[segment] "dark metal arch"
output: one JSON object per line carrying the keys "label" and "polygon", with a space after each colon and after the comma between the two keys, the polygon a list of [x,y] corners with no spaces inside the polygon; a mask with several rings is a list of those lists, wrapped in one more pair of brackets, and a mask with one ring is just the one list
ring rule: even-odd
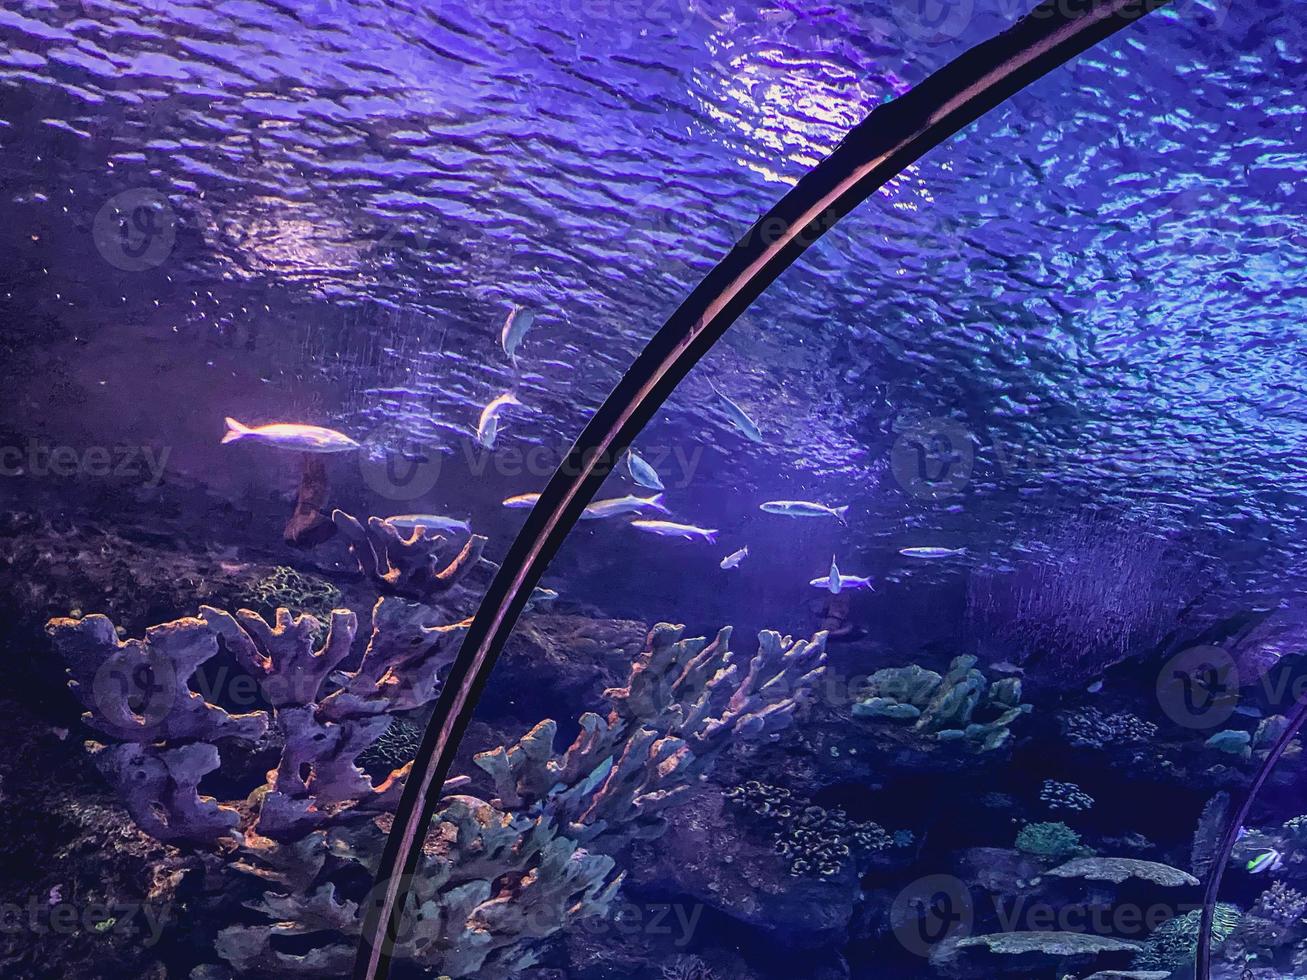
{"label": "dark metal arch", "polygon": [[403,899],[456,750],[505,641],[546,567],[620,456],[684,377],[736,319],[793,262],[840,219],[908,165],[1023,88],[1169,0],[1045,0],[1009,30],[973,48],[899,98],[878,107],[744,235],[657,332],[591,419],[545,488],[485,595],[446,681],[404,789],[364,918],[354,970],[355,980],[381,980],[389,975],[392,939],[400,923]]}

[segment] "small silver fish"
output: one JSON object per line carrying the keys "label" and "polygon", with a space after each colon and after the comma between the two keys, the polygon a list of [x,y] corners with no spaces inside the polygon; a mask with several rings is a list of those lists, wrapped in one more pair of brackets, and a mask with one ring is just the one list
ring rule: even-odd
{"label": "small silver fish", "polygon": [[950,548],[930,546],[908,547],[899,550],[900,554],[907,557],[923,559],[937,559],[961,555],[966,552],[966,548]]}
{"label": "small silver fish", "polygon": [[849,505],[831,507],[818,503],[806,501],[789,501],[779,500],[765,502],[760,505],[760,510],[768,513],[786,516],[810,518],[817,517],[834,517],[845,524]]}
{"label": "small silver fish", "polygon": [[249,427],[228,416],[225,420],[227,431],[221,440],[221,445],[240,440],[253,440],[285,449],[309,453],[334,453],[351,451],[359,448],[359,443],[342,433],[328,428],[311,425],[288,423],[277,423],[256,427]]}
{"label": "small silver fish", "polygon": [[665,489],[659,476],[655,469],[632,450],[628,450],[627,465],[629,474],[634,482],[641,486],[651,489],[661,491]]}
{"label": "small silver fish", "polygon": [[739,566],[742,562],[749,554],[749,548],[746,546],[730,554],[721,560],[720,564],[720,568],[725,569],[733,569]]}
{"label": "small silver fish", "polygon": [[531,310],[519,306],[513,305],[505,320],[501,332],[501,346],[515,366],[516,364],[515,352],[534,323],[535,315]]}
{"label": "small silver fish", "polygon": [[470,534],[470,521],[440,515],[428,514],[407,514],[384,518],[384,522],[399,529],[411,529],[421,526],[430,530],[447,531],[456,531]]}
{"label": "small silver fish", "polygon": [[833,555],[830,570],[827,576],[819,577],[810,581],[811,586],[824,589],[833,594],[838,594],[847,588],[852,589],[866,588],[875,591],[871,577],[863,577],[841,574],[838,568],[835,557]]}
{"label": "small silver fish", "polygon": [[717,529],[708,529],[695,526],[656,520],[636,520],[631,522],[630,526],[645,532],[667,537],[679,537],[689,540],[702,539],[715,544]]}
{"label": "small silver fish", "polygon": [[512,509],[529,509],[535,506],[539,500],[541,495],[540,493],[526,493],[509,497],[504,500],[502,506]]}
{"label": "small silver fish", "polygon": [[724,394],[710,381],[710,386],[723,405],[723,409],[729,421],[747,438],[756,443],[764,443],[765,439],[760,429],[744,410],[730,398]]}
{"label": "small silver fish", "polygon": [[1101,678],[1088,685],[1086,689],[1087,693],[1096,694],[1101,692],[1105,683]]}
{"label": "small silver fish", "polygon": [[665,514],[670,513],[662,501],[662,493],[646,498],[630,495],[593,502],[585,508],[581,516],[582,520],[604,519],[631,513],[641,513],[652,511]]}
{"label": "small silver fish", "polygon": [[511,393],[506,393],[493,399],[483,410],[479,419],[476,435],[477,442],[487,449],[493,449],[499,430],[499,416],[507,407],[521,407],[522,403]]}

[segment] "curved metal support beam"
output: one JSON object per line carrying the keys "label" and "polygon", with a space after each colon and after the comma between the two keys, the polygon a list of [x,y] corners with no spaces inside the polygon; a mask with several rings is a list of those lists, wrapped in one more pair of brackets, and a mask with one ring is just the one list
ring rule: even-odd
{"label": "curved metal support beam", "polygon": [[897,99],[879,106],[745,234],[661,327],[587,425],[541,495],[485,595],[447,679],[407,781],[366,912],[354,970],[356,980],[387,978],[404,895],[455,753],[507,637],[554,554],[621,455],[678,384],[748,306],[837,221],[917,159],[1023,88],[1158,7],[1168,0],[1046,0],[1010,29],[970,50]]}
{"label": "curved metal support beam", "polygon": [[1237,840],[1239,828],[1243,825],[1254,801],[1271,772],[1289,744],[1307,721],[1307,699],[1303,699],[1297,706],[1285,730],[1276,741],[1251,782],[1243,800],[1226,826],[1219,846],[1213,858],[1212,869],[1204,890],[1196,953],[1195,980],[1209,980],[1211,965],[1211,931],[1222,878]]}

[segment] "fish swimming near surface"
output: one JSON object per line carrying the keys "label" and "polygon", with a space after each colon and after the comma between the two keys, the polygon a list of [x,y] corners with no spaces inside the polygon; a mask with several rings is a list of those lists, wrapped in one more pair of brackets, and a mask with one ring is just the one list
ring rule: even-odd
{"label": "fish swimming near surface", "polygon": [[966,552],[966,548],[951,548],[928,546],[908,547],[898,550],[900,554],[907,557],[922,559],[937,559],[962,555]]}
{"label": "fish swimming near surface", "polygon": [[837,565],[835,557],[833,556],[828,575],[816,578],[810,581],[811,586],[824,589],[833,594],[838,594],[847,589],[859,589],[863,588],[875,590],[871,578],[841,574]]}
{"label": "fish swimming near surface", "polygon": [[632,450],[628,450],[627,461],[628,472],[635,483],[646,488],[661,491],[665,488],[656,470]]}
{"label": "fish swimming near surface", "polygon": [[487,449],[493,449],[499,430],[499,416],[506,409],[510,407],[521,407],[522,403],[511,393],[506,393],[493,399],[483,410],[479,419],[476,435],[477,442]]}
{"label": "fish swimming near surface", "polygon": [[746,546],[728,555],[720,561],[720,568],[725,570],[737,568],[749,554],[749,548]]}
{"label": "fish swimming near surface", "polygon": [[744,410],[732,400],[724,394],[710,381],[710,386],[721,402],[725,413],[730,422],[747,438],[756,443],[764,443],[765,439],[760,429]]}
{"label": "fish swimming near surface", "polygon": [[512,362],[516,365],[516,351],[524,339],[534,322],[535,316],[531,310],[514,305],[505,319],[501,332],[501,346]]}
{"label": "fish swimming near surface", "polygon": [[690,540],[702,539],[714,544],[718,530],[658,520],[634,520],[629,525],[644,532],[666,537],[678,537]]}
{"label": "fish swimming near surface", "polygon": [[580,519],[587,520],[609,518],[631,513],[641,513],[652,511],[665,514],[670,513],[662,501],[662,493],[646,498],[630,495],[593,502],[584,509]]}
{"label": "fish swimming near surface", "polygon": [[470,521],[440,515],[428,514],[408,514],[392,516],[384,518],[385,523],[399,529],[411,529],[421,526],[431,530],[470,533]]}
{"label": "fish swimming near surface", "polygon": [[819,503],[807,501],[790,501],[779,500],[765,502],[760,505],[760,510],[765,512],[784,516],[809,518],[822,517],[834,517],[842,523],[846,523],[846,518],[849,505],[830,507]]}
{"label": "fish swimming near surface", "polygon": [[1259,874],[1269,871],[1279,870],[1283,864],[1282,854],[1276,848],[1271,848],[1250,860],[1247,864],[1247,870],[1252,874]]}
{"label": "fish swimming near surface", "polygon": [[342,433],[325,427],[292,423],[277,423],[254,427],[247,426],[232,418],[226,417],[227,432],[221,440],[221,445],[241,440],[251,440],[290,450],[309,453],[335,453],[351,451],[360,448],[360,444]]}
{"label": "fish swimming near surface", "polygon": [[539,500],[541,495],[540,493],[526,493],[509,497],[504,500],[502,506],[512,509],[529,509],[535,506]]}

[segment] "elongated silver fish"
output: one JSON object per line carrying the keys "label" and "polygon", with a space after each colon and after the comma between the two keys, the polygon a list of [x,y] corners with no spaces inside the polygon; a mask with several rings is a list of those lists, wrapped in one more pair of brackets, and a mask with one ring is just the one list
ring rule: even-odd
{"label": "elongated silver fish", "polygon": [[739,566],[742,562],[749,554],[749,548],[746,546],[722,558],[720,564],[720,568],[725,569],[733,569]]}
{"label": "elongated silver fish", "polygon": [[506,318],[501,331],[501,346],[512,362],[516,365],[516,351],[533,325],[535,316],[531,310],[515,305],[510,310]]}
{"label": "elongated silver fish", "polygon": [[807,501],[789,501],[780,500],[764,502],[760,505],[760,509],[765,512],[784,516],[809,518],[822,517],[834,517],[844,524],[849,506],[830,507],[819,503]]}
{"label": "elongated silver fish", "polygon": [[411,529],[421,526],[431,530],[454,531],[469,533],[471,529],[469,521],[435,514],[406,514],[384,518],[384,522],[399,529]]}
{"label": "elongated silver fish", "polygon": [[628,450],[627,465],[629,474],[635,483],[646,488],[661,491],[665,489],[659,476],[655,469],[632,450]]}
{"label": "elongated silver fish", "polygon": [[930,546],[923,546],[919,547],[907,547],[899,550],[900,554],[907,557],[922,559],[937,559],[961,555],[966,552],[966,548],[950,548]]}
{"label": "elongated silver fish", "polygon": [[670,512],[662,502],[662,493],[646,498],[630,495],[593,502],[584,509],[580,519],[587,520],[609,518],[631,513],[642,513],[649,511],[666,514]]}
{"label": "elongated silver fish", "polygon": [[657,520],[634,520],[629,525],[644,532],[666,537],[679,537],[689,540],[702,539],[714,544],[718,529],[708,529],[695,526]]}
{"label": "elongated silver fish", "polygon": [[859,589],[864,588],[874,590],[872,579],[868,577],[863,577],[841,574],[837,565],[835,557],[833,556],[828,576],[819,577],[810,581],[811,586],[824,589],[833,594],[838,594],[845,589]]}
{"label": "elongated silver fish", "polygon": [[291,423],[277,423],[254,427],[247,426],[228,416],[225,420],[227,430],[220,443],[226,444],[240,440],[252,440],[285,449],[309,453],[336,453],[359,449],[359,443],[340,432],[319,426]]}
{"label": "elongated silver fish", "polygon": [[722,404],[723,410],[730,422],[747,438],[756,443],[764,443],[765,439],[759,427],[742,408],[722,392],[710,381],[710,386]]}
{"label": "elongated silver fish", "polygon": [[527,493],[509,497],[504,500],[502,505],[507,508],[514,509],[530,509],[536,505],[540,498],[541,494],[537,493]]}
{"label": "elongated silver fish", "polygon": [[523,404],[511,393],[505,393],[492,400],[483,410],[480,416],[476,436],[477,442],[487,449],[493,449],[499,429],[499,416],[506,409],[510,407],[519,407]]}

